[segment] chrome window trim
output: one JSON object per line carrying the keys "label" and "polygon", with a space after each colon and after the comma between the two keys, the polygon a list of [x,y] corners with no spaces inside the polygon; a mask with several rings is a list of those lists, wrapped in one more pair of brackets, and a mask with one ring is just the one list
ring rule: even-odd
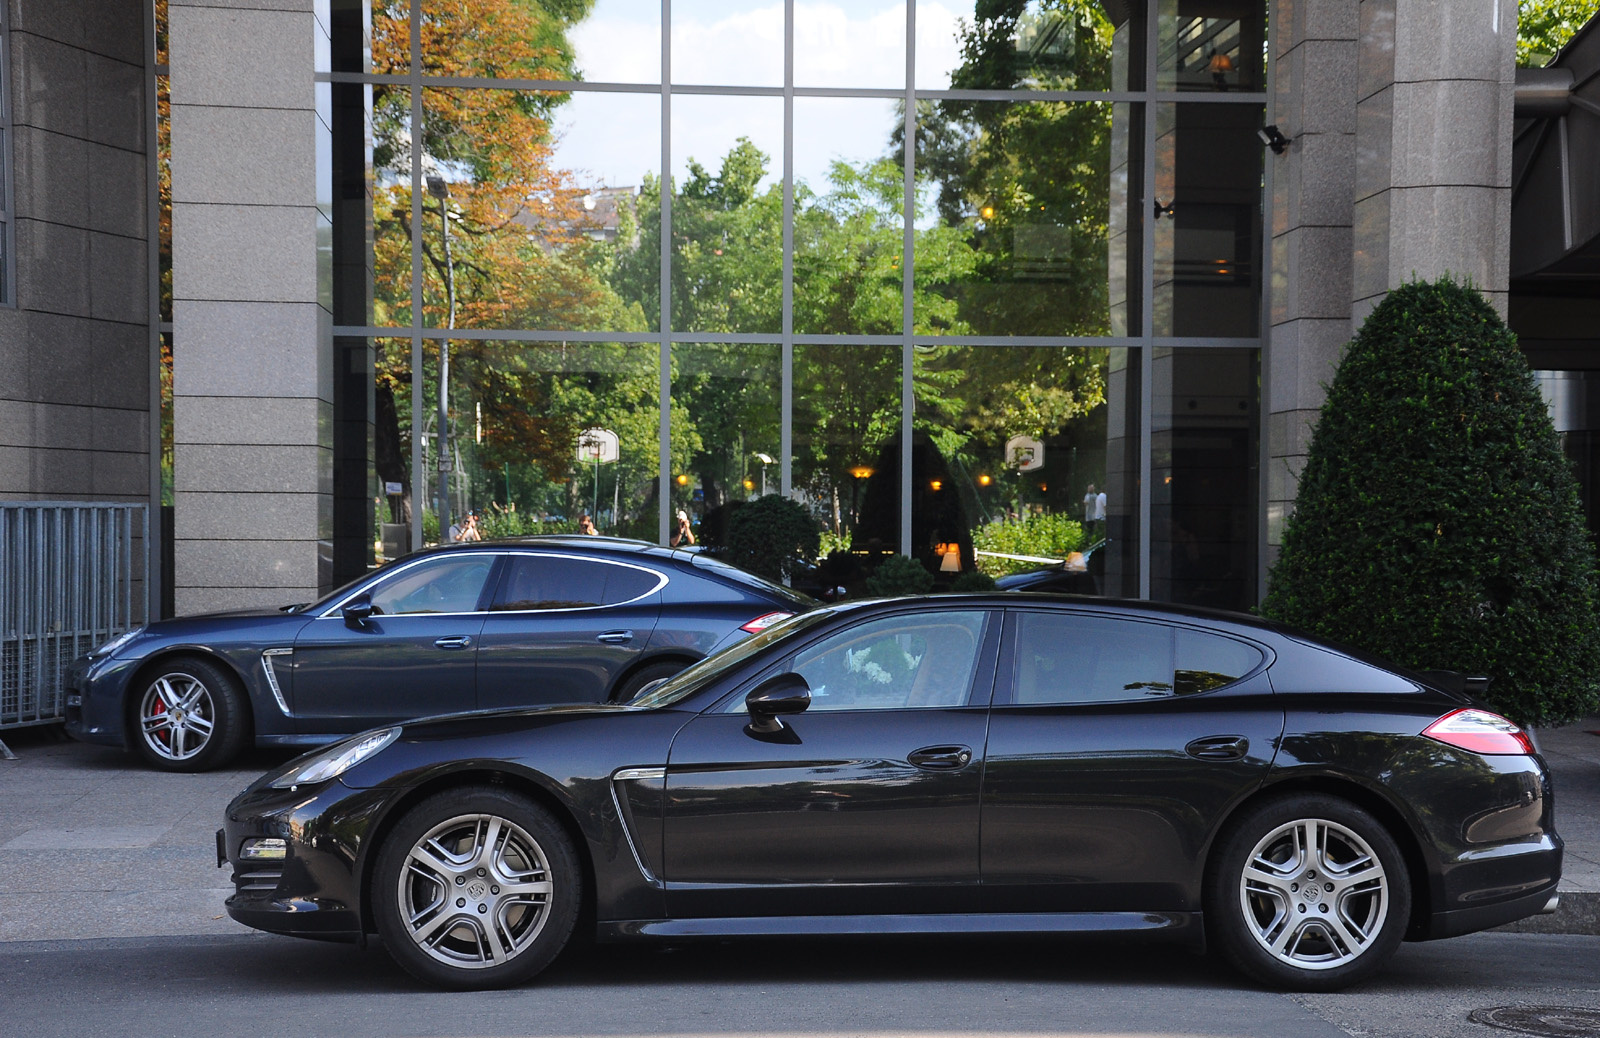
{"label": "chrome window trim", "polygon": [[261,654],[261,663],[269,688],[278,707],[285,717],[292,717],[291,712],[282,693],[275,671],[273,658],[280,656],[292,656],[294,649],[290,647],[276,647],[263,650]]}
{"label": "chrome window trim", "polygon": [[[441,559],[484,555],[494,559],[503,553],[490,550],[473,550],[432,555],[417,559],[400,566],[382,570],[337,603],[318,615],[316,619],[342,618],[341,611],[345,605],[361,595],[369,593],[377,584],[411,568]],[[483,615],[481,610],[453,613],[382,614],[387,620],[407,616],[423,616],[430,617],[472,615]]]}
{"label": "chrome window trim", "polygon": [[523,615],[553,613],[568,613],[619,608],[636,603],[660,592],[671,580],[667,575],[653,568],[616,560],[594,558],[590,556],[548,551],[526,550],[515,550],[504,553],[509,556],[540,557],[557,558],[632,569],[649,574],[657,579],[655,587],[644,593],[622,602],[596,605],[546,609],[495,610],[491,599],[489,611],[490,615]]}

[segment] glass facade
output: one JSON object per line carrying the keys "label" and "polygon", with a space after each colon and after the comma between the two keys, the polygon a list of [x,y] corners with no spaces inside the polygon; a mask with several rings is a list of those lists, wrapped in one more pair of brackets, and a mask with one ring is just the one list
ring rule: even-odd
{"label": "glass facade", "polygon": [[336,579],[415,543],[439,539],[469,509],[491,534],[571,530],[586,516],[603,532],[665,541],[681,510],[702,540],[715,541],[732,507],[765,494],[787,494],[817,517],[836,577],[850,586],[889,552],[919,558],[946,584],[975,569],[994,576],[1079,553],[1101,593],[1247,608],[1256,597],[1262,237],[1265,0],[1017,0],[968,6],[885,0],[826,6],[788,0],[599,0],[578,4],[499,0],[333,0]]}

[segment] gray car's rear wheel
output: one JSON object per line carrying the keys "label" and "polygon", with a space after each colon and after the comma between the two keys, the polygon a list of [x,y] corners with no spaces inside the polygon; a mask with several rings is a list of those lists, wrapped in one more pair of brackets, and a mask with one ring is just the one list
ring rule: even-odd
{"label": "gray car's rear wheel", "polygon": [[403,968],[428,983],[456,989],[480,989],[520,983],[545,968],[566,944],[576,920],[582,883],[577,856],[564,829],[548,811],[516,793],[485,787],[468,787],[435,794],[407,812],[384,842],[374,874],[376,922],[386,948]]}
{"label": "gray car's rear wheel", "polygon": [[161,770],[188,772],[208,770],[225,764],[240,752],[249,729],[249,714],[244,694],[236,679],[216,664],[199,658],[173,659],[146,673],[138,684],[138,697],[133,706],[131,741],[143,760]]}
{"label": "gray car's rear wheel", "polygon": [[1334,797],[1307,795],[1269,802],[1252,810],[1234,824],[1220,843],[1215,867],[1210,872],[1205,909],[1211,930],[1224,955],[1247,975],[1271,985],[1306,990],[1335,990],[1373,975],[1400,944],[1410,911],[1410,884],[1401,853],[1389,833],[1372,815],[1353,804]]}
{"label": "gray car's rear wheel", "polygon": [[611,703],[627,703],[636,698],[650,686],[660,681],[673,677],[687,667],[688,663],[673,661],[666,661],[647,665],[630,675],[618,685],[611,697]]}

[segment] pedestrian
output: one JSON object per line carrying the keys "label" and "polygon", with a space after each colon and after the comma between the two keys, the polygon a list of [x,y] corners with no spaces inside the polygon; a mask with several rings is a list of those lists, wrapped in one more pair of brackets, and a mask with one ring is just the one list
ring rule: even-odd
{"label": "pedestrian", "polygon": [[468,512],[463,520],[451,525],[449,529],[449,539],[453,542],[475,542],[483,540],[482,535],[475,512]]}
{"label": "pedestrian", "polygon": [[696,541],[695,536],[691,529],[688,514],[681,509],[676,511],[675,524],[668,543],[673,547],[695,545]]}
{"label": "pedestrian", "polygon": [[599,534],[595,525],[588,513],[582,513],[578,520],[578,526],[580,534],[595,535]]}

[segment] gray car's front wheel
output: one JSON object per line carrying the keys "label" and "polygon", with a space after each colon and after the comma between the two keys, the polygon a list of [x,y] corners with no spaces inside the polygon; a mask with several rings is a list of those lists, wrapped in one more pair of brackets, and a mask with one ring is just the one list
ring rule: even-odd
{"label": "gray car's front wheel", "polygon": [[386,948],[401,966],[421,980],[452,989],[480,989],[517,984],[544,969],[567,943],[577,917],[582,881],[576,853],[564,829],[548,811],[514,792],[486,787],[470,787],[438,793],[409,810],[387,837],[376,862],[373,896],[378,928]]}
{"label": "gray car's front wheel", "polygon": [[142,677],[131,717],[133,728],[131,741],[141,758],[158,769],[180,772],[205,771],[225,764],[240,752],[249,729],[249,714],[244,694],[236,679],[214,663],[198,658],[182,658],[163,663]]}
{"label": "gray car's front wheel", "polygon": [[1263,803],[1236,821],[1220,841],[1215,866],[1209,873],[1205,908],[1212,935],[1227,958],[1250,977],[1275,986],[1302,990],[1333,991],[1367,978],[1379,970],[1400,944],[1410,914],[1410,882],[1401,853],[1386,828],[1369,813],[1347,801],[1329,796],[1304,795]]}

